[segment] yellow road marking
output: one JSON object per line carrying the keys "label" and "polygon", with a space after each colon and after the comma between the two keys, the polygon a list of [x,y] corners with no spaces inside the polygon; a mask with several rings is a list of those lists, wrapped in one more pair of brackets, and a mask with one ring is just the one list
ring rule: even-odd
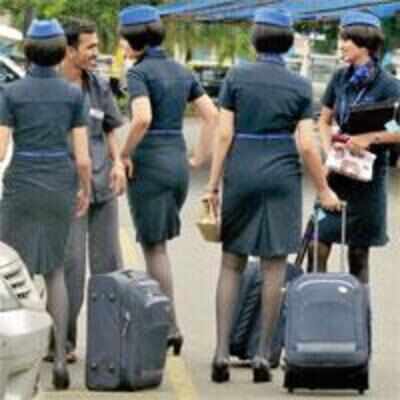
{"label": "yellow road marking", "polygon": [[124,262],[124,265],[131,266],[135,265],[138,259],[137,254],[133,245],[135,239],[133,235],[129,235],[129,234],[126,228],[120,228],[120,239],[122,254]]}
{"label": "yellow road marking", "polygon": [[176,400],[199,400],[200,397],[192,380],[189,368],[187,367],[185,362],[182,356],[178,357],[173,356],[169,356],[167,360],[167,366],[166,370],[168,379],[172,386],[176,396]]}

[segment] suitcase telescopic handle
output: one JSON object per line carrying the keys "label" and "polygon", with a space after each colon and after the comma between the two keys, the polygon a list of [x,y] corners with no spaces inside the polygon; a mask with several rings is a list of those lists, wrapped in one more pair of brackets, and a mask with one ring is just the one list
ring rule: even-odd
{"label": "suitcase telescopic handle", "polygon": [[312,214],[308,221],[302,238],[301,243],[294,262],[295,267],[300,268],[301,270],[303,262],[308,250],[311,240],[312,242],[314,231],[314,218],[313,214]]}
{"label": "suitcase telescopic handle", "polygon": [[[342,201],[341,216],[341,233],[340,256],[340,269],[342,273],[346,273],[345,260],[345,248],[346,238],[347,216],[347,203]],[[318,248],[317,244],[319,241],[319,214],[322,209],[318,204],[315,208],[314,217],[314,234],[313,259],[313,272],[316,273],[318,269],[317,267],[318,259]]]}

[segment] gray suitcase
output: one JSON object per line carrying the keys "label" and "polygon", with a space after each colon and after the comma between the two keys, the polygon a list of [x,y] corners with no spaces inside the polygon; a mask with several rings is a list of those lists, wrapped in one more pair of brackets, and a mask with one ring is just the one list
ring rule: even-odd
{"label": "gray suitcase", "polygon": [[[304,275],[289,285],[286,300],[287,304],[287,321],[285,337],[286,360],[284,385],[290,393],[296,388],[319,389],[355,389],[362,393],[369,388],[369,361],[371,349],[370,342],[370,310],[368,289],[353,276],[344,272],[344,250],[346,218],[344,208],[342,221],[341,272],[337,273],[312,273]],[[315,230],[318,238],[318,217],[316,217]]]}
{"label": "gray suitcase", "polygon": [[160,290],[158,283],[148,277],[145,273],[131,270],[126,270],[105,274],[93,275],[89,281],[88,300],[86,373],[86,386],[92,390],[118,390],[122,389],[135,390],[159,385],[162,380],[166,357],[168,335],[170,323],[170,301]]}

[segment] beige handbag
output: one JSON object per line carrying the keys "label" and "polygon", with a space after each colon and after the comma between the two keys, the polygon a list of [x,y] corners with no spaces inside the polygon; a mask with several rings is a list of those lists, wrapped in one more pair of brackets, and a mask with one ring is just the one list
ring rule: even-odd
{"label": "beige handbag", "polygon": [[208,200],[201,200],[201,206],[200,217],[196,223],[204,240],[211,242],[220,242],[220,222],[219,220],[213,211],[213,207]]}

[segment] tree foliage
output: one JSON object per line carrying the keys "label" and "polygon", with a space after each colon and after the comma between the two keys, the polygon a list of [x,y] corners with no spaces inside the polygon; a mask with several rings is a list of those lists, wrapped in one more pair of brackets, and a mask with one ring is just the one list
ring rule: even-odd
{"label": "tree foliage", "polygon": [[24,21],[26,14],[33,10],[36,16],[42,18],[50,18],[55,17],[60,19],[70,16],[77,16],[95,21],[97,25],[99,34],[105,51],[110,51],[115,43],[117,27],[117,19],[119,10],[127,5],[141,4],[145,3],[155,5],[164,3],[166,1],[120,0],[0,0],[0,9],[8,11],[14,19],[17,26],[22,29],[24,28]]}

